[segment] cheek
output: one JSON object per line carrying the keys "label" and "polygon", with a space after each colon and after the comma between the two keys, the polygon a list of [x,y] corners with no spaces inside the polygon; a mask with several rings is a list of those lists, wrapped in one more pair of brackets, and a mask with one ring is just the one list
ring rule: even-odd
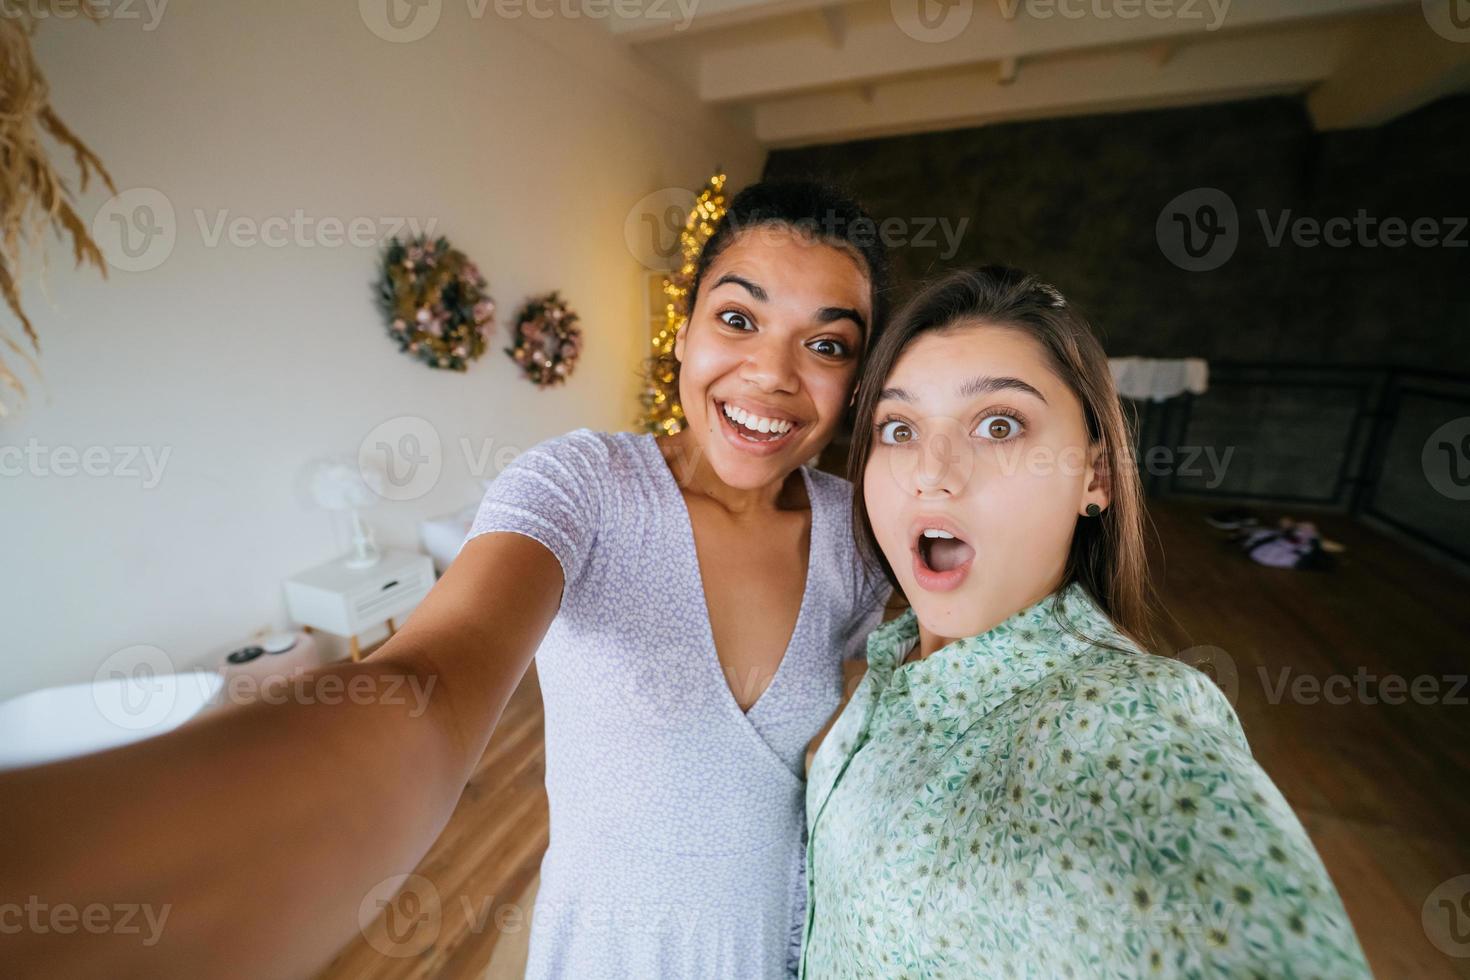
{"label": "cheek", "polygon": [[902,526],[904,497],[881,458],[881,450],[872,455],[866,468],[863,481],[865,504],[869,520],[881,548],[892,564],[895,560],[895,549],[902,553],[908,550],[902,540],[906,532]]}
{"label": "cheek", "polygon": [[995,539],[1009,542],[1008,552],[1020,559],[1049,559],[1058,548],[1065,550],[1075,526],[1076,507],[1084,480],[1075,459],[1048,450],[1028,453],[1004,462],[994,455],[978,464],[975,482],[977,511]]}
{"label": "cheek", "polygon": [[701,333],[686,337],[683,358],[680,365],[679,382],[681,400],[687,402],[702,401],[708,385],[732,369],[734,360],[729,351],[716,339]]}
{"label": "cheek", "polygon": [[1057,506],[1070,507],[1086,484],[1086,450],[1082,447],[1032,443],[1020,448],[1002,445],[977,453],[975,470],[976,480],[987,491],[1010,499],[1032,501],[1034,505],[1026,509],[1045,512]]}
{"label": "cheek", "polygon": [[1043,515],[1053,511],[1071,496],[1075,496],[1076,477],[1062,471],[1054,463],[1024,459],[1012,467],[986,466],[993,471],[981,477],[980,483],[993,501],[1003,500],[1016,516],[1023,518],[1032,513]]}
{"label": "cheek", "polygon": [[801,372],[802,384],[823,417],[840,416],[847,406],[857,379],[857,369],[855,364],[850,364],[840,369],[818,365],[812,365]]}

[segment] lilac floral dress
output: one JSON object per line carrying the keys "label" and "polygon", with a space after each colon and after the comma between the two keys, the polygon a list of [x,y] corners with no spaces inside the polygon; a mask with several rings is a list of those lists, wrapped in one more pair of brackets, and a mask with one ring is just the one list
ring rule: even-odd
{"label": "lilac floral dress", "polygon": [[565,583],[561,606],[536,656],[545,714],[550,837],[532,920],[529,978],[787,977],[794,971],[805,910],[804,748],[840,703],[843,657],[861,655],[891,590],[879,571],[857,559],[850,527],[851,484],[835,476],[802,467],[812,510],[808,575],[795,631],[773,680],[749,712],[742,712],[726,681],[714,647],[690,519],[682,494],[652,434],[604,433],[581,429],[542,443],[522,455],[489,486],[468,536],[507,530],[541,541],[562,564]]}

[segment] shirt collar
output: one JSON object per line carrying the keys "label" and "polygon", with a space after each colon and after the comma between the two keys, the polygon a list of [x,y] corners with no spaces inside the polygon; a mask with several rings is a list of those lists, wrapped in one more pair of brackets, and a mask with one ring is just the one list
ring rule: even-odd
{"label": "shirt collar", "polygon": [[917,618],[912,608],[875,630],[868,639],[869,673],[889,697],[908,696],[924,735],[940,744],[952,741],[984,714],[1074,659],[1102,645],[1137,649],[1116,628],[1081,585],[1075,582],[1016,613],[985,633],[951,642],[924,659],[905,665],[901,661],[919,637]]}

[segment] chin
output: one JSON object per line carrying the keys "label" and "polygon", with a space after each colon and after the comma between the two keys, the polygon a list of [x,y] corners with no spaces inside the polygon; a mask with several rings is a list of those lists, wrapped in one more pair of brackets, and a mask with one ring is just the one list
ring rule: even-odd
{"label": "chin", "polygon": [[981,633],[985,612],[978,599],[971,599],[958,595],[940,597],[928,594],[916,585],[908,595],[917,617],[926,630],[938,636],[953,639],[965,638]]}
{"label": "chin", "polygon": [[934,591],[926,587],[913,575],[901,577],[906,597],[923,627],[932,634],[953,640],[967,638],[982,634],[1000,623],[1016,610],[1008,608],[1014,597],[1003,574],[996,581],[983,573],[991,570],[983,567],[970,569],[972,573],[961,586],[950,591]]}
{"label": "chin", "polygon": [[712,468],[722,483],[734,489],[751,490],[767,486],[782,479],[799,465],[799,460],[789,460],[784,456],[756,461],[741,458],[721,447],[717,447],[709,451],[708,458]]}

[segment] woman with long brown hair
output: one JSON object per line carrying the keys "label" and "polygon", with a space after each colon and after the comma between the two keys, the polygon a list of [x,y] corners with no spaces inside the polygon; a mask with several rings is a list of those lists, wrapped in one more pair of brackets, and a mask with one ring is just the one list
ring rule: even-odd
{"label": "woman with long brown hair", "polygon": [[808,917],[802,973],[810,978],[898,977],[1368,976],[1364,958],[1326,871],[1286,801],[1253,759],[1231,705],[1203,673],[1150,653],[1143,505],[1128,432],[1102,349],[1085,321],[1054,287],[1017,269],[986,267],[952,274],[921,291],[878,342],[860,383],[851,468],[858,538],[912,605],[869,637],[867,674],[815,755],[808,785]]}

